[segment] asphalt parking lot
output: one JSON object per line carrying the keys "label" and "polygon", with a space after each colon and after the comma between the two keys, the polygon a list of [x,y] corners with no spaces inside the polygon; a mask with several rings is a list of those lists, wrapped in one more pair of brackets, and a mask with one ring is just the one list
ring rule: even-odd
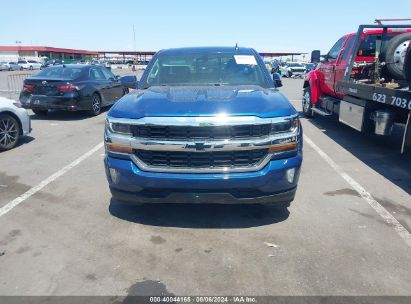
{"label": "asphalt parking lot", "polygon": [[[33,132],[14,149],[0,154],[0,295],[150,295],[154,294],[197,295],[411,295],[410,281],[411,273],[411,155],[399,155],[400,138],[383,139],[365,135],[327,118],[302,119],[305,138],[303,166],[296,198],[289,209],[281,211],[261,206],[170,205],[128,206],[111,200],[103,165],[104,152],[102,144],[105,113],[91,118],[79,113],[52,112],[45,118],[32,117]],[[282,89],[299,111],[302,86],[301,79],[284,79]]]}

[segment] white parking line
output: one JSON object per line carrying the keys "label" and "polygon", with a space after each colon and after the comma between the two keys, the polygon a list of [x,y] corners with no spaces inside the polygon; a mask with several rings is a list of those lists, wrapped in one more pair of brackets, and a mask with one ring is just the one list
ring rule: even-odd
{"label": "white parking line", "polygon": [[0,217],[4,215],[20,204],[33,195],[42,189],[46,186],[60,177],[75,167],[98,150],[103,147],[103,143],[99,143],[99,144],[69,164],[53,174],[41,182],[36,186],[31,188],[23,194],[8,203],[4,206],[0,208]]}
{"label": "white parking line", "polygon": [[409,246],[411,247],[411,235],[402,224],[398,222],[380,203],[374,199],[372,195],[368,192],[356,181],[349,175],[338,165],[306,135],[304,135],[304,140],[336,171],[353,189],[357,191],[362,198],[379,214],[387,224],[394,228],[394,229],[405,242]]}

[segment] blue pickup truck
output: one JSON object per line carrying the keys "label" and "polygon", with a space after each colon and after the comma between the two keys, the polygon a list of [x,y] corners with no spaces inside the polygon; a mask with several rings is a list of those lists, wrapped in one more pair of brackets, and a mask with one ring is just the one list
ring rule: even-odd
{"label": "blue pickup truck", "polygon": [[275,88],[282,83],[275,76],[273,80],[256,50],[245,48],[214,47],[210,48],[184,48],[159,51],[150,62],[141,79],[136,85],[137,89],[119,100],[107,114],[104,138],[106,151],[105,164],[106,174],[113,199],[137,204],[148,203],[186,203],[265,204],[282,208],[289,206],[295,195],[302,161],[302,130],[297,113],[286,97]]}

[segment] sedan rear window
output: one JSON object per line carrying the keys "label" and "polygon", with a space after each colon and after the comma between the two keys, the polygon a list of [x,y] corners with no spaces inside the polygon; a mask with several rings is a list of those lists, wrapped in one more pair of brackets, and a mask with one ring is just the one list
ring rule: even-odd
{"label": "sedan rear window", "polygon": [[83,69],[82,68],[70,67],[57,66],[55,67],[50,67],[43,70],[39,72],[36,76],[37,77],[53,78],[74,79],[78,78],[81,74]]}

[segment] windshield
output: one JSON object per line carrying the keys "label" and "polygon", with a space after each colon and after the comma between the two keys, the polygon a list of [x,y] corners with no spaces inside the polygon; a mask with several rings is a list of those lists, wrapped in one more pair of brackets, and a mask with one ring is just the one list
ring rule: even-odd
{"label": "windshield", "polygon": [[254,55],[237,55],[233,53],[216,54],[210,53],[203,53],[201,54],[189,54],[167,55],[160,54],[156,58],[142,83],[142,88],[146,88],[153,85],[168,86],[186,86],[209,85],[257,85],[263,87],[268,87],[265,77]]}
{"label": "windshield", "polygon": [[79,77],[82,71],[82,68],[70,67],[57,66],[53,67],[49,67],[41,71],[34,76],[38,77],[53,78],[59,79],[61,78],[68,79],[75,79]]}

